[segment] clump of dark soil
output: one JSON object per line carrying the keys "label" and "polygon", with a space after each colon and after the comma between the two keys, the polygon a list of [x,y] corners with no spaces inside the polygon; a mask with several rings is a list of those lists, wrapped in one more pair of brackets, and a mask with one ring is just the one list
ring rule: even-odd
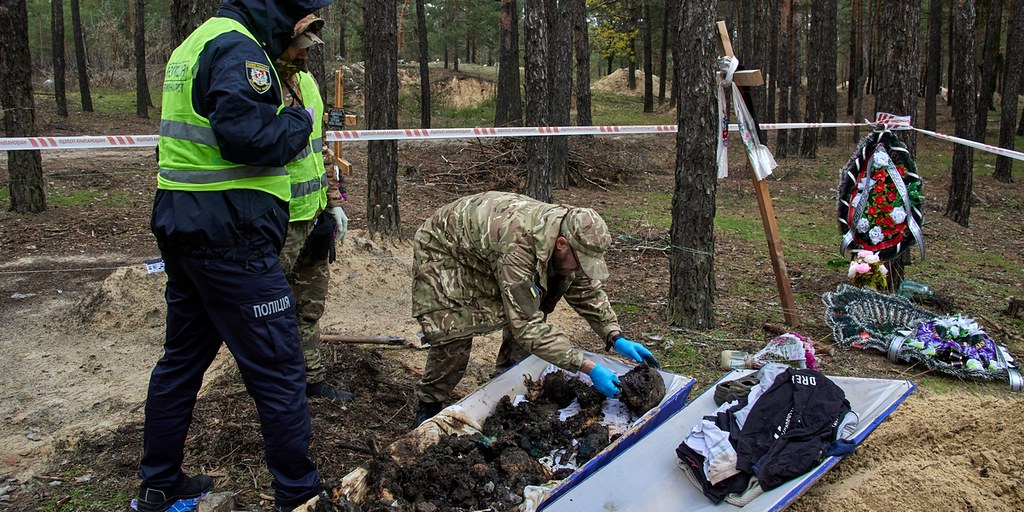
{"label": "clump of dark soil", "polygon": [[666,389],[664,380],[656,369],[650,367],[645,364],[640,364],[632,369],[620,378],[620,385],[621,393],[619,398],[635,416],[641,416],[661,402],[665,395]]}
{"label": "clump of dark soil", "polygon": [[[603,397],[592,386],[561,372],[553,372],[541,382],[529,383],[531,400],[513,406],[510,397],[503,397],[484,423],[482,434],[443,437],[437,444],[428,447],[412,464],[400,465],[389,460],[377,459],[370,466],[372,498],[362,505],[364,510],[437,510],[441,511],[482,510],[508,510],[523,502],[523,487],[566,478],[574,470],[569,468],[553,471],[538,460],[556,453],[557,462],[564,464],[572,459],[581,466],[610,443],[608,427],[601,425]],[[575,401],[580,402],[580,411],[563,422],[559,420],[559,410]]]}

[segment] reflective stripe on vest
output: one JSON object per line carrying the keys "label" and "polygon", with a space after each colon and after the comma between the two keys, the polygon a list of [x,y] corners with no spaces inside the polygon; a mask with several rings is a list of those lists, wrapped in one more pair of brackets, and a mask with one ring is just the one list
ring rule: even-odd
{"label": "reflective stripe on vest", "polygon": [[310,73],[302,71],[296,75],[299,87],[299,92],[304,106],[313,109],[315,121],[308,146],[286,166],[291,180],[291,192],[292,198],[289,204],[290,220],[294,222],[312,220],[319,212],[326,208],[327,202],[326,188],[327,182],[322,156],[323,143],[322,132],[322,121],[324,107],[317,84]]}
{"label": "reflective stripe on vest", "polygon": [[[197,113],[192,103],[193,82],[201,53],[208,42],[225,33],[237,32],[259,43],[240,22],[227,18],[213,17],[200,26],[175,49],[168,61],[165,74],[160,133],[158,142],[159,156],[158,188],[167,190],[212,191],[239,189],[251,189],[263,191],[286,201],[291,197],[290,179],[284,167],[247,166],[223,159],[217,139],[208,119]],[[273,80],[277,80],[276,72],[268,64],[263,76],[273,87]],[[255,69],[260,70],[264,62],[250,62]],[[283,108],[283,104],[278,107],[278,113]]]}

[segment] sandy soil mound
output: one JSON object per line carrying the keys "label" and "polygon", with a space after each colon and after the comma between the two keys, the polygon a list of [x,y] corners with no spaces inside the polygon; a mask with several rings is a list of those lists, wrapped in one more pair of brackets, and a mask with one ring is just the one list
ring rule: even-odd
{"label": "sandy soil mound", "polygon": [[442,104],[452,108],[474,108],[494,96],[496,85],[492,82],[469,76],[453,76],[448,80],[434,84],[438,88]]}
{"label": "sandy soil mound", "polygon": [[166,277],[161,273],[149,273],[142,267],[125,267],[116,270],[105,280],[97,291],[83,298],[76,308],[76,319],[80,325],[104,330],[111,329],[127,332],[135,331],[141,328],[155,328],[162,327],[166,316],[166,305],[163,294]]}
{"label": "sandy soil mound", "polygon": [[913,512],[990,510],[1020,510],[1024,502],[1024,489],[1019,485],[1024,471],[1024,446],[1019,442],[1024,437],[1024,402],[1018,396],[998,398],[960,393],[945,395],[918,389],[871,437],[816,484],[791,509],[795,511],[835,512],[853,510],[894,510],[893,504],[898,502],[900,511]]}
{"label": "sandy soil mound", "polygon": [[[625,95],[640,96],[642,97],[644,93],[644,72],[638,69],[636,72],[636,88],[631,90],[628,86],[628,69],[620,68],[610,74],[593,83],[591,89],[596,91],[609,92]],[[653,87],[654,92],[658,91],[660,82],[660,78],[656,75],[652,75]]]}

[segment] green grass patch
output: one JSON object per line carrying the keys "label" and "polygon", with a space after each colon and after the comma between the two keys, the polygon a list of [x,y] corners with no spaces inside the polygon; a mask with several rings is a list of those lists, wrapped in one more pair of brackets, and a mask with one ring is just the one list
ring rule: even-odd
{"label": "green grass patch", "polygon": [[10,208],[10,190],[6,187],[0,187],[0,207],[6,210]]}
{"label": "green grass patch", "polygon": [[671,226],[671,211],[672,195],[668,193],[656,192],[647,194],[644,200],[631,206],[626,205],[616,208],[607,210],[604,215],[612,232],[632,232],[639,225],[646,224],[660,230],[668,230]]}
{"label": "green grass patch", "polygon": [[592,104],[592,117],[594,125],[635,125],[674,124],[677,119],[673,112],[643,113],[643,98],[598,91],[593,91],[591,96]]}
{"label": "green grass patch", "polygon": [[62,498],[51,502],[45,503],[41,511],[46,512],[99,511],[124,510],[135,495],[127,490],[113,490],[104,486],[96,485],[66,484],[73,485]]}

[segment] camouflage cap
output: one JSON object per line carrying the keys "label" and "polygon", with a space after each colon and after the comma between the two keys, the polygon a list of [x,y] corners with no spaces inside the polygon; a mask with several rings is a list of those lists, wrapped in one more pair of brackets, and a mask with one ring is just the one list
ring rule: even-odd
{"label": "camouflage cap", "polygon": [[290,45],[299,48],[308,48],[317,44],[323,44],[323,42],[317,35],[326,22],[314,14],[310,14],[297,22],[293,31],[293,38]]}
{"label": "camouflage cap", "polygon": [[563,219],[561,227],[561,235],[565,237],[574,251],[579,261],[582,270],[591,280],[605,280],[609,274],[603,255],[611,245],[611,237],[606,224],[595,210],[588,208],[571,208]]}

